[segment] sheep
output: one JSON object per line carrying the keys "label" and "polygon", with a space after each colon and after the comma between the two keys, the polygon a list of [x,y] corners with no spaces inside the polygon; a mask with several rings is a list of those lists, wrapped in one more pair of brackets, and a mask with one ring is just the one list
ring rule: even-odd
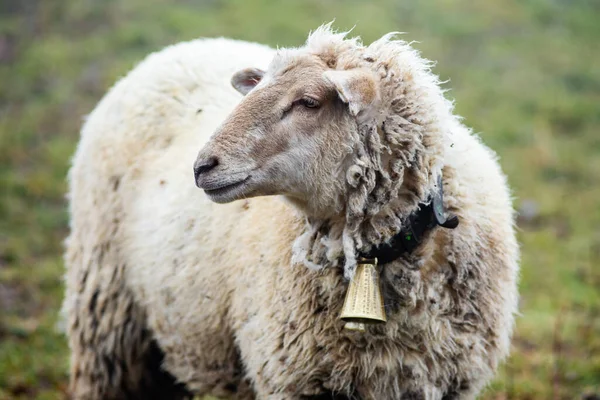
{"label": "sheep", "polygon": [[[517,308],[518,250],[509,188],[494,153],[461,123],[427,62],[408,44],[389,34],[367,46],[326,24],[311,32],[304,47],[274,50],[261,45],[223,39],[204,39],[176,45],[149,57],[111,90],[87,119],[70,172],[71,233],[67,242],[65,311],[71,352],[71,392],[76,399],[177,398],[204,394],[240,399],[473,399],[489,381],[502,360],[507,356]],[[339,317],[348,283],[354,276],[358,257],[391,242],[407,223],[409,216],[428,204],[442,181],[444,214],[458,216],[459,224],[454,230],[437,227],[428,230],[414,249],[378,267],[388,323],[367,325],[364,332],[347,330]]]}

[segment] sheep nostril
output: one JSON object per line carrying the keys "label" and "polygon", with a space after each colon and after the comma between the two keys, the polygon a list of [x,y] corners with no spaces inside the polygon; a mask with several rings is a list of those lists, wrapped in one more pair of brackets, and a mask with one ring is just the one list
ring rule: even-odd
{"label": "sheep nostril", "polygon": [[197,181],[200,175],[208,172],[218,165],[218,159],[213,156],[206,159],[202,159],[198,160],[194,166],[194,174]]}

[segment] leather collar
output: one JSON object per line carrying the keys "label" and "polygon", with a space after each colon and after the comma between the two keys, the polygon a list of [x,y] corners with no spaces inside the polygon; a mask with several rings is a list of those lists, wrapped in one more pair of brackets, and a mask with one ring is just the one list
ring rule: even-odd
{"label": "leather collar", "polygon": [[367,259],[376,259],[379,265],[385,264],[393,261],[405,254],[409,254],[421,244],[428,232],[438,226],[449,229],[453,229],[458,226],[459,220],[457,216],[450,214],[446,217],[444,211],[442,177],[440,175],[434,189],[426,202],[419,203],[418,208],[406,218],[402,226],[402,230],[397,234],[387,243],[381,244],[373,248],[368,253],[360,253],[359,257]]}

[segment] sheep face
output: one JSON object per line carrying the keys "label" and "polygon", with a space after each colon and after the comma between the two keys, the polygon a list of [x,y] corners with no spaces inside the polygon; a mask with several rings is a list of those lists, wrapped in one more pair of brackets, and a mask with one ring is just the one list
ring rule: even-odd
{"label": "sheep face", "polygon": [[197,186],[204,190],[210,199],[218,203],[224,203],[243,198],[265,195],[284,195],[310,215],[329,216],[340,211],[345,201],[345,177],[350,164],[349,159],[355,148],[355,140],[360,118],[367,118],[378,96],[374,75],[364,69],[332,70],[320,57],[297,50],[290,50],[277,55],[266,72],[254,69],[243,70],[234,75],[232,83],[245,97],[218,129],[198,155],[194,168]]}

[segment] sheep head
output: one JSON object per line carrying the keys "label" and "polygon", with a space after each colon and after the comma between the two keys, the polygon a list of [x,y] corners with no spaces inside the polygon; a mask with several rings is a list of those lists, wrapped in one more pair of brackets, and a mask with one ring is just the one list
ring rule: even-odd
{"label": "sheep head", "polygon": [[334,33],[328,24],[314,31],[303,48],[279,50],[267,70],[248,69],[235,73],[231,84],[245,96],[200,152],[194,166],[197,185],[215,202],[224,203],[243,198],[266,195],[283,195],[307,215],[310,226],[300,246],[307,259],[335,262],[342,254],[346,260],[346,276],[352,276],[355,252],[387,240],[400,229],[403,215],[426,198],[440,172],[446,133],[457,121],[452,115],[452,105],[444,98],[436,77],[429,72],[429,63],[407,44],[388,35],[368,46],[363,46],[357,38],[347,40],[344,33]]}
{"label": "sheep head", "polygon": [[345,192],[345,180],[347,159],[354,149],[352,138],[357,136],[357,118],[365,118],[376,108],[378,89],[375,76],[368,70],[354,69],[340,71],[332,70],[315,54],[284,54],[272,62],[278,67],[265,72],[254,69],[241,70],[232,77],[232,85],[246,96],[220,127],[198,156],[195,167],[197,185],[204,190],[211,200],[220,203],[261,195],[284,195],[311,215],[327,217],[341,211]]}

